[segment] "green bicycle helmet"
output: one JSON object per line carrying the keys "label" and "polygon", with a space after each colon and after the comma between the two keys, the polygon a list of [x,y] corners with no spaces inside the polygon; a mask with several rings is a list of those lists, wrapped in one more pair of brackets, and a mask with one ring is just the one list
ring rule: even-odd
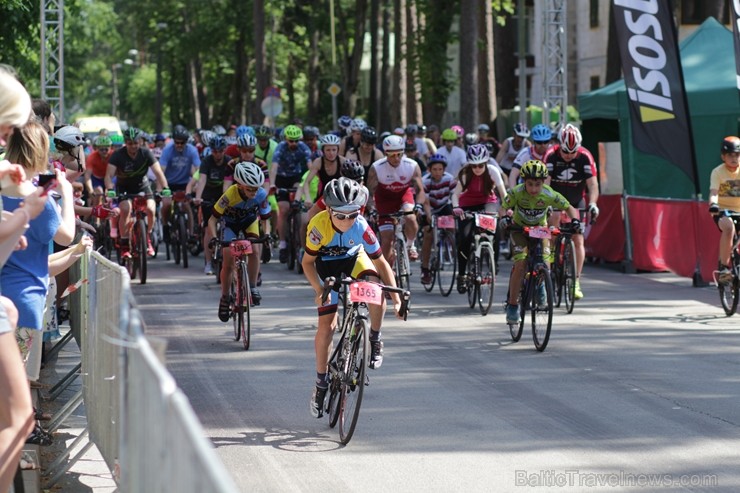
{"label": "green bicycle helmet", "polygon": [[93,145],[95,147],[108,147],[112,146],[112,139],[107,136],[99,136],[94,140]]}
{"label": "green bicycle helmet", "polygon": [[441,137],[442,141],[456,141],[458,137],[456,132],[450,128],[443,130]]}
{"label": "green bicycle helmet", "polygon": [[131,127],[124,131],[124,140],[129,141],[134,141],[140,138],[141,136],[141,131],[137,128],[135,127]]}
{"label": "green bicycle helmet", "polygon": [[303,132],[299,126],[293,125],[288,125],[284,130],[284,135],[287,140],[301,140],[303,137]]}
{"label": "green bicycle helmet", "polygon": [[529,160],[522,166],[521,171],[521,177],[524,179],[543,179],[547,178],[548,174],[547,166],[541,161],[537,160]]}

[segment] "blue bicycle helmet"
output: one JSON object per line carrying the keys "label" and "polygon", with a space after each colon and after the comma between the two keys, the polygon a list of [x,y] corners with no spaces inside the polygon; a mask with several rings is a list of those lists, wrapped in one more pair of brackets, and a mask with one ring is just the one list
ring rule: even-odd
{"label": "blue bicycle helmet", "polygon": [[552,134],[550,129],[546,125],[542,124],[537,124],[532,128],[531,133],[531,139],[536,142],[547,142],[551,140]]}
{"label": "blue bicycle helmet", "polygon": [[236,129],[236,136],[238,137],[249,134],[251,130],[253,133],[253,130],[249,127],[245,125],[239,125]]}

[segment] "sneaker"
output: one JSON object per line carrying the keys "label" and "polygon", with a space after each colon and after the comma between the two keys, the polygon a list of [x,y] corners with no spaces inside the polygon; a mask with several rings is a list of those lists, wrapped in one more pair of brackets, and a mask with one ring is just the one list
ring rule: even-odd
{"label": "sneaker", "polygon": [[516,305],[507,304],[506,311],[506,320],[507,324],[514,325],[519,323],[520,321],[519,307]]}
{"label": "sneaker", "polygon": [[279,251],[279,259],[280,263],[287,263],[288,261],[288,249],[286,248],[281,248]]}
{"label": "sneaker", "polygon": [[132,255],[130,251],[129,251],[127,247],[126,249],[122,249],[121,256],[122,259],[131,259],[132,257]]}
{"label": "sneaker", "polygon": [[205,275],[214,275],[214,271],[213,271],[211,262],[207,262],[205,265],[204,272]]}
{"label": "sneaker", "polygon": [[733,275],[732,270],[728,267],[722,266],[718,273],[718,283],[725,285],[727,285],[731,283],[733,279]]}
{"label": "sneaker", "polygon": [[499,250],[500,254],[504,254],[505,255],[509,253],[509,242],[505,240],[503,240],[499,242]]}
{"label": "sneaker", "polygon": [[412,261],[417,261],[419,257],[416,247],[412,244],[412,245],[408,247],[407,251],[408,251],[409,260]]}
{"label": "sneaker", "polygon": [[315,386],[311,396],[310,405],[310,409],[311,415],[315,418],[321,418],[323,415],[324,401],[328,388],[323,388]]}
{"label": "sneaker", "polygon": [[432,282],[432,277],[431,273],[429,269],[425,269],[423,268],[422,270],[421,283],[427,285],[431,284]]}
{"label": "sneaker", "polygon": [[370,369],[376,369],[380,368],[383,362],[383,340],[370,340],[371,348],[371,355],[369,365]]}
{"label": "sneaker", "polygon": [[575,288],[574,299],[579,300],[583,298],[584,296],[582,291],[581,290],[580,283],[578,279],[576,279],[575,284]]}
{"label": "sneaker", "polygon": [[466,293],[467,289],[466,282],[466,276],[464,275],[458,275],[457,280],[457,289],[458,293],[462,294]]}
{"label": "sneaker", "polygon": [[538,287],[537,300],[538,305],[541,306],[545,306],[547,303],[546,289],[544,284],[540,284]]}
{"label": "sneaker", "polygon": [[218,312],[218,317],[223,323],[228,322],[230,315],[230,310],[231,312],[229,298],[228,296],[222,296],[219,303]]}
{"label": "sneaker", "polygon": [[149,257],[153,257],[155,255],[155,251],[154,249],[150,238],[148,238],[147,241],[147,254]]}
{"label": "sneaker", "polygon": [[251,288],[251,305],[253,306],[259,306],[262,298],[261,295],[257,289],[253,288]]}

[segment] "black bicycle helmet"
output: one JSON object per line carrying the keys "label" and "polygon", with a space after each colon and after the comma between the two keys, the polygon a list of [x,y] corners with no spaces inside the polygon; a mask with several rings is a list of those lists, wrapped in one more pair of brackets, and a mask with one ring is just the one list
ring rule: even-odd
{"label": "black bicycle helmet", "polygon": [[375,128],[369,126],[364,128],[361,132],[361,142],[369,143],[375,145],[377,142],[378,136]]}
{"label": "black bicycle helmet", "polygon": [[349,178],[356,181],[361,181],[364,176],[364,167],[359,161],[347,159],[342,163],[340,171],[342,176]]}

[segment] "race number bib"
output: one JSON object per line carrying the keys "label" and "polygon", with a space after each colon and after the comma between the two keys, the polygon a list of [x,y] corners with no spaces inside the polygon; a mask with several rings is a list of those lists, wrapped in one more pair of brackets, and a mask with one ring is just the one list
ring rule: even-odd
{"label": "race number bib", "polygon": [[252,253],[252,243],[248,240],[235,240],[230,243],[230,247],[232,255],[236,256],[243,255],[247,255]]}
{"label": "race number bib", "polygon": [[453,216],[437,216],[437,227],[443,229],[455,229],[455,221]]}
{"label": "race number bib", "polygon": [[349,289],[350,297],[350,302],[363,302],[368,304],[381,305],[383,297],[382,290],[378,284],[358,281],[351,284]]}
{"label": "race number bib", "polygon": [[534,238],[543,239],[548,239],[552,237],[551,232],[549,228],[544,226],[537,226],[528,228],[528,232],[530,237]]}
{"label": "race number bib", "polygon": [[496,218],[492,216],[488,215],[480,214],[476,214],[476,226],[491,232],[495,233],[496,229]]}

